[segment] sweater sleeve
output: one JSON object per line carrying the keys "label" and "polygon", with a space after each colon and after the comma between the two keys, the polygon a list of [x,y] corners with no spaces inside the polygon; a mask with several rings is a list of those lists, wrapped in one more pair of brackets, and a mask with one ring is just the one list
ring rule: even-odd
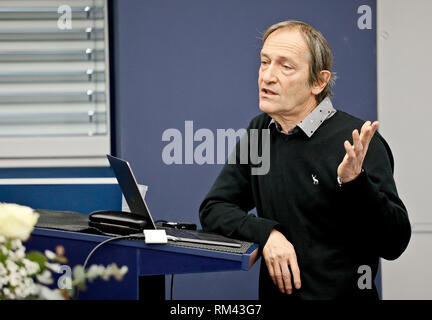
{"label": "sweater sleeve", "polygon": [[374,251],[381,257],[388,260],[393,260],[398,258],[404,251],[408,245],[411,235],[411,226],[409,220],[407,211],[401,199],[399,198],[393,176],[393,157],[390,149],[387,143],[377,132],[371,141],[363,164],[364,172],[359,175],[356,179],[341,186],[342,201],[350,220],[357,226],[363,236],[368,239],[365,243],[369,244]]}
{"label": "sweater sleeve", "polygon": [[251,183],[251,168],[249,164],[242,164],[240,160],[240,140],[235,147],[235,163],[231,164],[227,161],[201,205],[199,211],[200,219],[203,230],[211,232],[219,233],[223,235],[257,243],[263,246],[266,242],[270,233],[273,228],[279,226],[276,221],[258,217],[253,214],[248,214],[255,206]]}

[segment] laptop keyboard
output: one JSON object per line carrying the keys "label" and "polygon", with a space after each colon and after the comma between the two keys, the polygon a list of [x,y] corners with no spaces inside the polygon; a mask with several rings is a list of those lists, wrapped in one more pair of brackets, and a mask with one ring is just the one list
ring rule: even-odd
{"label": "laptop keyboard", "polygon": [[217,241],[221,241],[231,243],[236,243],[238,242],[234,240],[223,236],[222,235],[209,233],[198,230],[189,230],[173,228],[168,227],[166,228],[161,228],[165,230],[167,235],[175,237],[187,238],[191,239],[204,240]]}
{"label": "laptop keyboard", "polygon": [[196,234],[191,233],[187,230],[167,227],[168,228],[159,228],[165,230],[167,235],[169,235],[177,237],[182,237],[186,238],[199,239]]}

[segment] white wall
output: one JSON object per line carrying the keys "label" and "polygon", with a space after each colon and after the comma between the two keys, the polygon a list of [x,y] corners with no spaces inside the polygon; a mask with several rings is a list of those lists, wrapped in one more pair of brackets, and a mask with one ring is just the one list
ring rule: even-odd
{"label": "white wall", "polygon": [[378,118],[381,124],[379,129],[390,145],[395,159],[395,177],[400,197],[407,207],[413,229],[412,237],[409,246],[402,256],[396,261],[382,261],[382,273],[383,299],[432,299],[432,217],[430,213],[432,194],[432,152],[430,146],[431,139],[432,105],[431,99],[432,87],[432,35],[432,0],[377,0],[378,84]]}

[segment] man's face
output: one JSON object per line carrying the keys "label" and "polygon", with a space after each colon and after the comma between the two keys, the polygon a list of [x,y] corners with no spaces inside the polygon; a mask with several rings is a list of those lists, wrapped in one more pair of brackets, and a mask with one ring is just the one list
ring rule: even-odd
{"label": "man's face", "polygon": [[259,90],[259,106],[262,111],[270,115],[274,115],[295,116],[313,101],[315,101],[315,97],[312,93],[312,88],[308,86],[309,72],[309,50],[307,44],[298,30],[285,28],[281,28],[271,33],[265,42],[261,51],[261,61],[258,80]]}

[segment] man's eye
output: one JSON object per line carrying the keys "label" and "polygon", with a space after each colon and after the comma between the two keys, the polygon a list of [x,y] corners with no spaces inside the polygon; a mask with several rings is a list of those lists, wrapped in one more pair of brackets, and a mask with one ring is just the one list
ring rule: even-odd
{"label": "man's eye", "polygon": [[263,65],[267,65],[268,63],[268,61],[266,61],[262,60],[261,63]]}
{"label": "man's eye", "polygon": [[289,65],[283,65],[284,69],[285,69],[289,70],[293,68]]}

